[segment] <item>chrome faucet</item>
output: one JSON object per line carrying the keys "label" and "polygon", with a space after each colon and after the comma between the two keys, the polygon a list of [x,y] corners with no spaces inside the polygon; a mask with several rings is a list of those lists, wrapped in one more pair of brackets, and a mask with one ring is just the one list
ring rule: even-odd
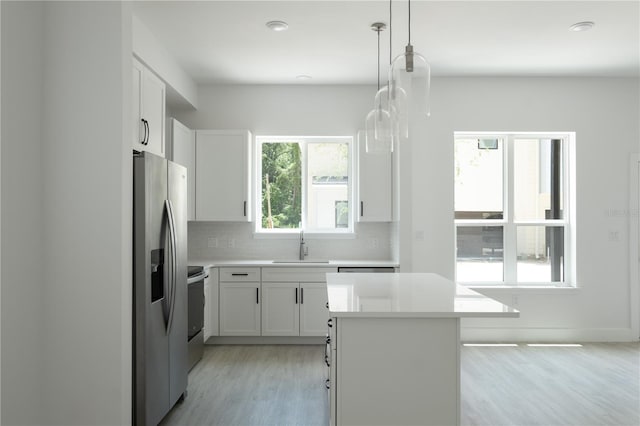
{"label": "chrome faucet", "polygon": [[308,254],[307,247],[305,246],[304,235],[303,231],[301,229],[300,233],[299,246],[299,260],[304,260],[306,255]]}

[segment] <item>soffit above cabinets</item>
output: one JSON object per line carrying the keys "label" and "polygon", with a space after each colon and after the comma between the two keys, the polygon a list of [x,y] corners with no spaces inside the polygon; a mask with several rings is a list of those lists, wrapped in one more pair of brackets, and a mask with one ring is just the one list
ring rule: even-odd
{"label": "soffit above cabinets", "polygon": [[[371,34],[370,23],[381,21],[388,24],[389,1],[134,1],[134,12],[187,73],[199,84],[376,84],[376,38]],[[636,1],[426,1],[412,0],[411,42],[430,62],[434,76],[620,76],[637,77],[640,73],[640,3]],[[407,42],[407,0],[394,0],[393,5],[393,55],[400,54]],[[381,34],[383,77],[388,63],[388,32]],[[571,32],[568,27],[582,21],[594,21],[596,26],[589,31]],[[287,22],[287,31],[272,31],[264,24],[274,20]],[[312,78],[296,79],[300,74]]]}

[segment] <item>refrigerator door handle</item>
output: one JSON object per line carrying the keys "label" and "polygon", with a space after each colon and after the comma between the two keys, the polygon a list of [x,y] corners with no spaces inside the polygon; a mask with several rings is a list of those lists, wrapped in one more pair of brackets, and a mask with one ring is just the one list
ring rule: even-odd
{"label": "refrigerator door handle", "polygon": [[167,214],[169,229],[169,245],[170,267],[170,273],[169,280],[170,284],[169,291],[169,316],[167,326],[167,333],[168,335],[172,325],[175,307],[175,298],[177,282],[177,242],[175,225],[175,221],[172,204],[170,200],[165,200],[165,207]]}

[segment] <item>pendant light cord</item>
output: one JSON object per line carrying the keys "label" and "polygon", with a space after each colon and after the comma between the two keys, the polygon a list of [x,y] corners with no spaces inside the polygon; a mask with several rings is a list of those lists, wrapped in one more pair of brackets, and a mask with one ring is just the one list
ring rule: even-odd
{"label": "pendant light cord", "polygon": [[391,69],[392,61],[392,0],[390,0],[389,3],[389,66]]}
{"label": "pendant light cord", "polygon": [[410,46],[411,42],[411,0],[408,0],[408,43]]}
{"label": "pendant light cord", "polygon": [[380,28],[376,29],[377,35],[377,86],[378,92],[380,89],[380,32]]}

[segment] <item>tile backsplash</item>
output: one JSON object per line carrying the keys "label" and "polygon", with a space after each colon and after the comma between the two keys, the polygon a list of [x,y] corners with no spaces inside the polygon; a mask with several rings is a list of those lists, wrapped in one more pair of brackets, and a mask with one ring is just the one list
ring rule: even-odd
{"label": "tile backsplash", "polygon": [[[250,223],[212,222],[188,222],[188,259],[209,260],[228,260],[232,259],[243,260],[279,260],[296,259],[299,254],[299,242],[297,235],[280,238],[267,238],[254,235],[254,225]],[[364,223],[355,225],[355,234],[353,238],[332,238],[325,236],[315,238],[311,235],[305,235],[305,242],[308,249],[308,259],[329,260],[335,259],[354,260],[392,260],[391,223]]]}

